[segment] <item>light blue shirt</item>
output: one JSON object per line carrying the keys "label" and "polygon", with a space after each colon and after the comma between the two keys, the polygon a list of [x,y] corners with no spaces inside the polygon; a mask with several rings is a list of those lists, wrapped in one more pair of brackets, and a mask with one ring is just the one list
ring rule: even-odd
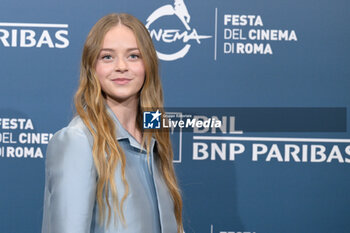
{"label": "light blue shirt", "polygon": [[[124,204],[123,210],[125,217],[126,225],[121,224],[119,217],[115,224],[113,210],[110,226],[98,224],[99,212],[96,200],[96,192],[97,174],[92,155],[93,138],[79,116],[75,117],[67,126],[56,133],[49,142],[46,159],[46,173],[42,233],[177,233],[177,228],[172,198],[164,181],[158,163],[159,158],[154,151],[155,141],[152,137],[150,159],[150,166],[148,165],[146,152],[134,138],[124,129],[111,109],[106,105],[108,111],[116,126],[116,133],[118,142],[125,152],[126,158],[126,167],[125,174],[129,187],[129,193]],[[121,177],[120,165],[116,167],[115,180],[119,201],[124,196],[124,186]],[[109,203],[113,203],[110,195],[109,197]]]}

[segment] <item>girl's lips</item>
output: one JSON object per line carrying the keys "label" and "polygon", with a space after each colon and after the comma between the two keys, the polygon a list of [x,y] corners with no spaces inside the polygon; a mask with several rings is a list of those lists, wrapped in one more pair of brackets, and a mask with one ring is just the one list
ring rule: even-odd
{"label": "girl's lips", "polygon": [[122,85],[125,84],[129,83],[131,80],[132,79],[122,78],[118,78],[111,81],[115,82],[114,83]]}

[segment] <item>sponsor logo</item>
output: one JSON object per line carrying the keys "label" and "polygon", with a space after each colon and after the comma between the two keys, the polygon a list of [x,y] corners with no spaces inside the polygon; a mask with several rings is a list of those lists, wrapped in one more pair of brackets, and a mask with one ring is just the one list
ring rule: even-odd
{"label": "sponsor logo", "polygon": [[[157,41],[161,41],[165,43],[175,43],[178,41],[182,41],[183,47],[177,51],[172,53],[161,52],[157,50],[157,54],[160,59],[166,61],[171,61],[176,60],[182,58],[190,51],[191,45],[189,42],[193,40],[200,44],[202,39],[207,39],[213,37],[209,35],[199,35],[196,28],[190,26],[190,21],[191,17],[185,4],[183,0],[174,0],[174,5],[170,5],[170,4],[162,6],[157,9],[147,18],[146,23],[147,28],[150,32],[151,38]],[[176,16],[182,23],[186,30],[182,32],[182,29],[168,29],[160,28],[156,29],[151,27],[152,23],[165,16]]]}
{"label": "sponsor logo", "polygon": [[[236,117],[230,116],[229,122],[225,116],[220,117],[224,125],[217,131],[213,127],[211,131],[207,130],[193,130],[193,147],[192,159],[196,161],[236,161],[249,160],[255,163],[335,163],[350,164],[350,139],[344,138],[315,138],[303,137],[302,133],[319,132],[346,132],[346,112],[345,108],[238,108],[230,110],[239,120],[239,129],[243,129],[240,135],[233,135],[234,133],[239,134],[236,130]],[[279,132],[286,133],[288,132],[299,133],[300,137],[282,137],[277,134]],[[255,132],[273,133],[273,136],[260,136],[255,134]],[[224,112],[229,113],[224,108],[217,112]],[[323,122],[329,122],[326,126]],[[220,114],[213,114],[218,117]]]}
{"label": "sponsor logo", "polygon": [[34,48],[66,48],[69,46],[68,31],[68,24],[57,24],[35,23],[18,23],[0,22],[0,47],[11,47]]}

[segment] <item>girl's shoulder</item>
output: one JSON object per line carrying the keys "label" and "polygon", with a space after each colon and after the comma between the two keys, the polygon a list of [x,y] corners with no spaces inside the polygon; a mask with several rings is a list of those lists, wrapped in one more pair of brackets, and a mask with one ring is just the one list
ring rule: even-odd
{"label": "girl's shoulder", "polygon": [[49,143],[49,144],[55,142],[58,138],[65,139],[74,139],[87,140],[92,146],[93,139],[91,134],[89,130],[86,126],[82,119],[81,120],[80,116],[75,116],[69,123],[67,126],[59,130],[54,134]]}
{"label": "girl's shoulder", "polygon": [[79,166],[85,166],[90,168],[93,164],[92,149],[93,144],[93,140],[92,136],[87,128],[84,123],[79,116],[73,118],[69,124],[65,127],[56,132],[50,140],[46,152],[46,160],[47,168],[54,169],[66,167],[64,170],[70,170],[66,168],[74,166],[72,169],[80,164]]}

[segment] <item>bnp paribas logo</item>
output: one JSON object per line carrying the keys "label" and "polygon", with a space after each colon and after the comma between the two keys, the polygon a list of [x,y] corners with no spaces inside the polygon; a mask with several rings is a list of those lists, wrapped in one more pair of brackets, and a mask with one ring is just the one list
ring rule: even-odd
{"label": "bnp paribas logo", "polygon": [[70,43],[68,33],[69,35],[69,25],[67,24],[36,23],[29,23],[7,22],[0,22],[0,48],[11,48],[15,47],[26,48],[54,48],[63,49],[68,47]]}
{"label": "bnp paribas logo", "polygon": [[[189,51],[191,47],[190,41],[194,41],[198,44],[201,44],[201,40],[213,37],[209,35],[199,35],[196,28],[190,25],[191,17],[185,4],[183,0],[175,0],[173,5],[168,4],[160,7],[154,11],[146,20],[146,26],[149,31],[151,36],[154,40],[168,44],[174,44],[180,41],[182,45],[173,52],[161,51],[157,50],[157,54],[160,59],[166,61],[171,61],[179,59],[184,57]],[[165,28],[166,25],[161,26],[157,25],[153,27],[156,21],[163,17],[165,21],[166,20],[165,16],[173,16],[178,18],[183,25],[183,27],[175,28]],[[166,46],[167,48],[170,46]]]}

